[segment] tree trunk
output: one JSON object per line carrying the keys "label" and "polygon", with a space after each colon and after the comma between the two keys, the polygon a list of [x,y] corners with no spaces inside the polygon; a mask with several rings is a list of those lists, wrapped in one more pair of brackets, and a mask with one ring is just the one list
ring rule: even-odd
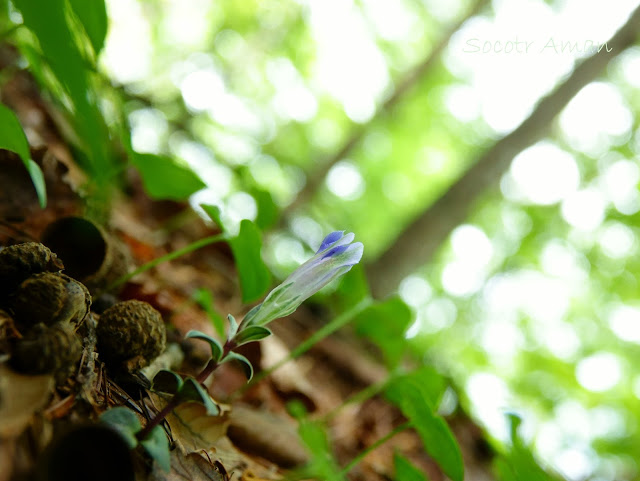
{"label": "tree trunk", "polygon": [[611,48],[610,52],[597,53],[585,60],[576,67],[570,77],[550,94],[541,100],[529,118],[513,131],[500,140],[477,160],[473,166],[442,196],[414,221],[378,259],[368,266],[367,272],[373,294],[379,298],[387,296],[396,289],[402,279],[430,260],[434,253],[455,227],[464,221],[478,196],[497,182],[500,177],[508,168],[514,156],[544,136],[553,120],[576,94],[586,85],[598,77],[613,58],[635,43],[640,29],[640,8],[639,6],[607,44]]}

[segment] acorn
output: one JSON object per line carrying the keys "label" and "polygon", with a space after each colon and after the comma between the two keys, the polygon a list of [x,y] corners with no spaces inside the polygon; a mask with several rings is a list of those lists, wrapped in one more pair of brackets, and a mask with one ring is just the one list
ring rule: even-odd
{"label": "acorn", "polygon": [[13,340],[11,348],[10,366],[16,371],[24,374],[35,375],[52,373],[67,374],[70,368],[78,362],[82,353],[82,341],[69,325],[57,324],[53,326],[47,326],[43,324],[37,324],[22,338]]}
{"label": "acorn", "polygon": [[91,304],[91,297],[86,287],[79,282],[64,274],[48,272],[34,275],[22,282],[12,298],[11,306],[19,326],[24,329],[39,323],[50,325],[57,323],[71,323],[75,329],[80,326],[88,312]]}
{"label": "acorn", "polygon": [[160,354],[164,351],[166,344],[166,328],[160,313],[147,303],[136,300],[130,300],[117,303],[104,311],[100,317],[96,331],[98,352],[101,359],[110,367],[116,369],[123,369],[130,372],[146,366]]}
{"label": "acorn", "polygon": [[34,242],[30,242],[6,247],[0,251],[0,297],[7,296],[12,292],[25,280],[34,274],[45,272],[58,272],[64,268],[62,261],[47,247],[42,244]]}

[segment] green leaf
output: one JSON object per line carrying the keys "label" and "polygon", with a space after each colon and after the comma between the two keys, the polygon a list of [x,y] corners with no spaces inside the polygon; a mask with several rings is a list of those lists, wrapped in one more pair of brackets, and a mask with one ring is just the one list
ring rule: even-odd
{"label": "green leaf", "polygon": [[270,284],[270,274],[261,257],[261,234],[259,229],[250,221],[246,219],[241,222],[240,233],[229,242],[234,255],[242,289],[242,299],[245,303],[254,301],[263,296]]}
{"label": "green leaf", "polygon": [[228,339],[233,339],[238,331],[239,325],[235,318],[235,317],[230,314],[228,314],[227,318],[229,322],[229,330],[227,336]]}
{"label": "green leaf", "polygon": [[73,104],[70,110],[81,147],[86,151],[93,180],[105,191],[111,187],[115,168],[109,152],[110,141],[107,128],[97,105],[93,87],[90,86],[88,65],[78,45],[67,21],[67,2],[63,0],[14,0],[14,5],[21,12],[24,24],[37,38],[44,58],[57,81],[65,90]]}
{"label": "green leaf", "polygon": [[180,389],[185,381],[176,373],[169,370],[161,369],[153,378],[152,390],[159,392],[163,392],[172,394],[176,394]]}
{"label": "green leaf", "polygon": [[213,205],[205,204],[201,204],[200,206],[220,229],[223,233],[227,231],[224,225],[221,220],[221,213],[219,207]]}
{"label": "green leaf", "polygon": [[136,448],[138,441],[135,435],[141,428],[139,420],[135,414],[129,409],[123,406],[120,406],[107,410],[100,416],[100,420],[114,429],[123,437],[130,449]]}
{"label": "green leaf", "polygon": [[108,24],[107,13],[104,0],[69,0],[69,4],[83,26],[91,43],[96,56],[97,57],[103,47],[107,32]]}
{"label": "green leaf", "polygon": [[392,368],[398,365],[406,351],[407,345],[405,333],[412,320],[412,313],[408,306],[398,297],[393,297],[384,302],[376,303],[357,316],[354,323],[358,334],[368,337],[381,348],[388,366]]}
{"label": "green leaf", "polygon": [[220,409],[213,401],[205,389],[193,378],[187,378],[177,394],[180,403],[191,401],[197,402],[205,406],[207,414],[211,416],[216,416],[220,414]]}
{"label": "green leaf", "polygon": [[464,467],[459,446],[445,421],[434,413],[429,405],[425,400],[422,392],[412,379],[405,382],[396,382],[394,389],[390,398],[394,404],[398,405],[403,413],[413,424],[423,442],[425,449],[447,475],[454,481],[462,481],[464,476]]}
{"label": "green leaf", "polygon": [[395,475],[395,481],[427,481],[426,475],[419,469],[412,464],[409,460],[397,453],[394,454]]}
{"label": "green leaf", "polygon": [[185,335],[185,339],[192,338],[202,340],[210,344],[211,349],[212,357],[216,362],[219,362],[223,352],[223,349],[219,342],[214,338],[200,331],[195,330],[191,330]]}
{"label": "green leaf", "polygon": [[170,460],[169,443],[164,430],[161,426],[155,426],[145,439],[140,441],[140,443],[148,454],[154,459],[165,472],[170,472]]}
{"label": "green leaf", "polygon": [[264,190],[257,189],[251,192],[255,200],[256,200],[258,213],[255,222],[259,228],[265,230],[275,225],[278,220],[279,214],[279,210],[270,193]]}
{"label": "green leaf", "polygon": [[144,153],[132,153],[131,158],[131,162],[137,169],[140,172],[145,189],[151,198],[156,199],[167,199],[179,201],[187,199],[192,194],[206,186],[202,180],[189,168],[177,163],[172,159],[166,156]]}
{"label": "green leaf", "polygon": [[19,155],[30,176],[38,197],[40,205],[43,209],[46,205],[46,187],[43,174],[40,168],[31,158],[28,142],[18,119],[14,112],[0,103],[0,149],[5,149],[14,152]]}
{"label": "green leaf", "polygon": [[215,310],[213,294],[208,289],[200,288],[195,291],[193,295],[194,299],[207,314],[217,333],[223,338],[225,334],[224,321],[221,315]]}
{"label": "green leaf", "polygon": [[250,362],[246,357],[242,355],[232,351],[220,362],[225,363],[234,360],[239,362],[247,378],[247,382],[251,380],[253,376],[253,367]]}
{"label": "green leaf", "polygon": [[398,406],[404,394],[404,389],[408,383],[414,388],[419,390],[424,401],[427,402],[432,411],[437,411],[438,406],[446,388],[446,383],[444,379],[436,370],[429,366],[422,366],[408,373],[397,376],[390,381],[386,388],[386,393],[388,398]]}
{"label": "green leaf", "polygon": [[238,346],[254,341],[258,341],[267,337],[273,333],[267,328],[260,326],[251,326],[239,332],[235,338],[236,342]]}

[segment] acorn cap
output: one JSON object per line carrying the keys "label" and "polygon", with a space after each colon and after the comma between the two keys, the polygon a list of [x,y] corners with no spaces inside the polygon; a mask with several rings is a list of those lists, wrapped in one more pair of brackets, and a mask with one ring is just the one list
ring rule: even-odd
{"label": "acorn cap", "polygon": [[65,273],[84,283],[92,294],[98,294],[108,289],[112,283],[128,272],[130,264],[129,257],[124,245],[117,239],[109,234],[104,228],[88,219],[81,217],[65,217],[52,222],[45,230],[42,236],[42,242],[58,253],[65,265]]}
{"label": "acorn cap", "polygon": [[68,373],[69,369],[79,361],[82,351],[82,341],[69,326],[58,324],[50,327],[43,324],[37,324],[24,337],[13,341],[11,348],[10,366],[19,373],[34,375],[53,373]]}
{"label": "acorn cap", "polygon": [[24,329],[39,323],[50,325],[57,323],[72,323],[76,328],[81,324],[88,312],[91,304],[91,297],[86,287],[74,279],[62,273],[40,273],[32,276],[23,282],[14,294],[11,304],[19,328]]}
{"label": "acorn cap", "polygon": [[105,310],[100,317],[96,331],[99,356],[109,367],[131,371],[139,369],[147,365],[160,354],[164,351],[166,344],[166,329],[160,313],[147,303],[135,300],[120,302]]}
{"label": "acorn cap", "polygon": [[13,245],[0,250],[0,297],[6,297],[12,292],[25,280],[34,274],[45,272],[56,272],[62,270],[64,266],[61,260],[49,248],[42,244],[34,242]]}

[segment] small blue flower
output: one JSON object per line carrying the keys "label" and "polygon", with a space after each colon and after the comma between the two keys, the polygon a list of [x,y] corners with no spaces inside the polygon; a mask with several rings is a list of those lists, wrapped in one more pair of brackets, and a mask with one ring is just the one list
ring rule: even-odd
{"label": "small blue flower", "polygon": [[255,325],[263,326],[275,319],[284,317],[294,312],[301,303],[330,282],[346,273],[356,264],[360,261],[363,253],[363,244],[359,242],[352,243],[355,236],[352,232],[344,235],[344,231],[335,231],[326,236],[315,255],[292,273],[287,279],[268,294],[263,303],[255,307],[245,316],[241,329]]}

